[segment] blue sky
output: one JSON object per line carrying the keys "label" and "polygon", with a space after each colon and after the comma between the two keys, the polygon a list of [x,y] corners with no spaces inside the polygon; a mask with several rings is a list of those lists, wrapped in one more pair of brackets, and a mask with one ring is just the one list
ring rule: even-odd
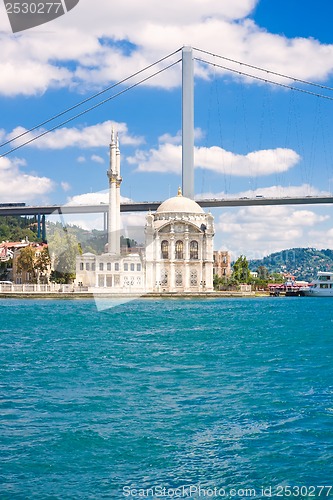
{"label": "blue sky", "polygon": [[[191,46],[248,64],[333,88],[333,36],[331,25],[333,6],[329,0],[305,3],[270,0],[183,0],[181,4],[173,0],[162,6],[151,0],[125,0],[118,6],[113,2],[80,0],[79,4],[66,15],[45,25],[13,35],[2,3],[0,6],[1,69],[0,90],[0,138],[5,141],[185,45]],[[265,195],[296,195],[327,194],[333,190],[333,152],[332,135],[333,101],[271,85],[208,65],[195,62],[195,116],[196,138],[195,161],[195,190],[198,197]],[[136,200],[162,200],[175,194],[180,183],[181,149],[179,133],[181,126],[181,68],[179,64],[156,77],[46,136],[0,160],[0,202],[23,201],[30,204],[105,200],[105,194],[100,194],[107,186],[108,144],[112,122],[119,132],[122,156],[122,196]],[[297,207],[261,207],[215,210],[216,247],[252,257],[295,246],[333,247],[333,212],[330,206],[307,206]],[[238,70],[238,65],[194,51],[194,56]],[[74,219],[84,227],[101,227],[101,217]],[[332,91],[297,83],[299,88],[333,97]],[[144,222],[144,214],[127,215],[124,224],[136,225]],[[267,78],[288,85],[297,85],[290,80],[264,73]],[[260,77],[263,73],[241,66],[241,70]],[[18,143],[0,149],[2,154]],[[163,64],[177,60],[178,54]]]}

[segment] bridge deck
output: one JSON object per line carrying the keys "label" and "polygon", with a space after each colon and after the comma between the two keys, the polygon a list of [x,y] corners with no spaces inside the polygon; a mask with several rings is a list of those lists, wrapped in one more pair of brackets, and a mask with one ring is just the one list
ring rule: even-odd
{"label": "bridge deck", "polygon": [[[251,206],[284,205],[333,204],[333,196],[325,196],[321,197],[309,196],[305,197],[295,197],[273,198],[260,197],[252,198],[241,198],[213,199],[196,200],[199,205],[204,208],[233,207]],[[65,214],[100,213],[104,213],[108,211],[108,204],[99,204],[95,205],[64,205],[42,206],[4,207],[0,207],[0,216],[17,215],[48,215],[60,213]],[[125,203],[121,204],[121,212],[138,212],[155,211],[162,202],[156,201],[154,202],[139,202]]]}

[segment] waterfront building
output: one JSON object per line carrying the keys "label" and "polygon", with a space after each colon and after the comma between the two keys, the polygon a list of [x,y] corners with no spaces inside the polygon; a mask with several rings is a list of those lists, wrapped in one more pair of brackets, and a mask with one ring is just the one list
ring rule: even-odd
{"label": "waterfront building", "polygon": [[213,266],[213,274],[218,276],[220,278],[224,278],[227,280],[231,275],[231,259],[230,254],[226,251],[214,251],[213,256],[214,263]]}
{"label": "waterfront building", "polygon": [[14,242],[4,241],[0,244],[0,262],[7,262],[13,259],[14,255],[14,252],[29,245],[30,244],[27,238],[23,240],[18,242]]}
{"label": "waterfront building", "polygon": [[213,264],[214,220],[212,214],[206,212],[193,200],[183,196],[179,188],[177,195],[164,201],[154,213],[149,212],[146,217],[145,228],[145,247],[137,253],[122,253],[120,246],[120,187],[122,179],[120,175],[120,153],[118,140],[112,130],[110,149],[110,166],[107,173],[109,182],[108,242],[105,254],[97,255],[86,253],[77,257],[76,266],[76,286],[89,287],[90,291],[113,293],[131,293],[140,294],[152,292],[158,293],[163,292],[193,293],[213,291]]}

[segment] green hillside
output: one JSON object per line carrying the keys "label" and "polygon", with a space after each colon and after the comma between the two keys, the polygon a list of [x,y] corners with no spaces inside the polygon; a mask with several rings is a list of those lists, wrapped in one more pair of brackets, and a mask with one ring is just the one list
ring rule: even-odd
{"label": "green hillside", "polygon": [[270,254],[262,259],[249,261],[249,267],[251,271],[256,271],[260,265],[266,267],[269,273],[277,272],[280,273],[289,273],[295,276],[297,280],[301,280],[310,281],[316,277],[318,271],[333,271],[333,249],[319,250],[312,248],[294,248]]}
{"label": "green hillside", "polygon": [[0,243],[3,241],[21,241],[27,238],[31,241],[37,241],[37,235],[36,218],[21,217],[13,216],[6,216],[0,218]]}

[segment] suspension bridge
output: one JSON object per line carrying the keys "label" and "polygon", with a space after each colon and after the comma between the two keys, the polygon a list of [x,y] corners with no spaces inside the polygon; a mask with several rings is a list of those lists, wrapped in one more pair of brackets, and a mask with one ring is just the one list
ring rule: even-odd
{"label": "suspension bridge", "polygon": [[[148,77],[107,98],[70,118],[34,136],[29,138],[0,155],[0,159],[21,148],[103,104],[178,63],[182,63],[182,190],[184,196],[194,199],[194,60],[259,80],[270,83],[306,94],[333,100],[329,95],[324,95],[294,86],[296,82],[313,85],[320,88],[320,92],[324,89],[333,90],[322,85],[300,80],[267,70],[264,77],[237,70],[233,67],[227,67],[210,60],[209,56],[217,56],[215,54],[194,49],[206,55],[206,59],[193,56],[193,49],[189,47],[184,47],[170,55],[174,57],[181,49],[182,57]],[[297,196],[272,197],[262,196],[234,197],[230,195],[221,198],[197,199],[198,204],[204,208],[286,205],[300,205],[333,204],[333,196],[329,195],[319,196]],[[58,205],[39,205],[31,206],[23,204],[19,206],[0,206],[0,216],[16,215],[44,217],[53,214],[79,214],[100,213],[104,214],[105,222],[109,204],[102,204]],[[24,132],[15,138],[0,145],[2,147],[33,132],[46,124],[111,89],[120,83],[124,83],[128,78],[109,87],[91,97]],[[121,212],[138,212],[155,211],[162,201],[158,201],[149,201],[121,203]],[[240,64],[258,73],[263,69],[219,56],[233,65]],[[281,78],[287,78],[294,81],[294,85],[270,81],[267,74]],[[149,68],[164,61],[169,55],[152,64]]]}

